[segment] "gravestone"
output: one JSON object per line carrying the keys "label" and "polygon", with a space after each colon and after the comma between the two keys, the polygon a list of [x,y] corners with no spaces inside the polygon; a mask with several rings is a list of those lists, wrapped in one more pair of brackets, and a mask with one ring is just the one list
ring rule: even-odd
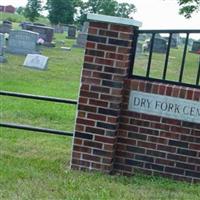
{"label": "gravestone", "polygon": [[20,25],[22,28],[22,29],[26,30],[26,26],[29,25],[33,25],[32,22],[23,21],[25,22],[21,22]]}
{"label": "gravestone", "polygon": [[78,35],[76,42],[77,43],[73,46],[76,47],[85,48],[85,47],[87,40],[88,32],[89,22],[84,22],[84,24],[82,30]]}
{"label": "gravestone", "polygon": [[191,52],[195,53],[200,54],[200,41],[194,41],[192,47]]}
{"label": "gravestone", "polygon": [[136,49],[136,55],[141,54],[143,51],[143,43],[138,41]]}
{"label": "gravestone", "polygon": [[48,57],[36,54],[28,54],[26,57],[26,58],[23,65],[27,67],[38,69],[39,69],[43,70],[47,68],[48,58]]}
{"label": "gravestone", "polygon": [[34,53],[38,53],[37,48],[37,42],[39,35],[39,34],[34,32],[23,30],[13,30],[12,32],[11,30],[9,37],[7,50],[9,53],[22,54]]}
{"label": "gravestone", "polygon": [[47,26],[45,24],[39,23],[33,23],[33,25],[38,26]]}
{"label": "gravestone", "polygon": [[68,27],[68,38],[71,39],[75,39],[76,37],[76,26],[71,25],[69,26]]}
{"label": "gravestone", "polygon": [[0,26],[0,33],[10,33],[10,32],[12,28],[12,22],[11,22],[7,20],[3,21],[3,22]]}
{"label": "gravestone", "polygon": [[4,20],[3,23],[4,24],[8,24],[12,25],[12,22],[8,20]]}
{"label": "gravestone", "polygon": [[167,49],[167,41],[165,39],[161,38],[155,38],[154,43],[153,52],[161,53],[165,53]]}
{"label": "gravestone", "polygon": [[67,25],[63,25],[63,28],[64,32],[68,32],[68,26]]}
{"label": "gravestone", "polygon": [[[166,53],[167,47],[167,40],[163,38],[154,38],[153,52],[160,53]],[[144,44],[144,49],[145,51],[149,51],[150,49],[151,44],[151,40],[147,40],[145,46]]]}
{"label": "gravestone", "polygon": [[54,30],[53,28],[45,26],[44,26],[28,25],[26,25],[26,30],[27,30],[38,33],[39,34],[39,38],[43,39],[44,41],[44,45],[49,46],[51,46],[52,40],[53,40]]}
{"label": "gravestone", "polygon": [[64,27],[62,25],[58,24],[56,25],[52,25],[52,28],[54,28],[54,32],[57,33],[64,33]]}
{"label": "gravestone", "polygon": [[2,63],[6,61],[5,57],[4,56],[4,47],[5,43],[4,34],[0,33],[0,63]]}

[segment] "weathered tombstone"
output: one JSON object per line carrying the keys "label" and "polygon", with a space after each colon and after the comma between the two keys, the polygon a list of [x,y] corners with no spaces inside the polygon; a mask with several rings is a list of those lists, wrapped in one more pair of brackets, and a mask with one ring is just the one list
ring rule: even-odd
{"label": "weathered tombstone", "polygon": [[177,43],[176,39],[172,37],[171,42],[171,48],[177,48]]}
{"label": "weathered tombstone", "polygon": [[192,47],[191,52],[195,53],[200,54],[200,41],[194,41]]}
{"label": "weathered tombstone", "polygon": [[64,29],[62,25],[58,24],[56,25],[52,25],[52,28],[54,28],[54,32],[57,33],[64,33]]}
{"label": "weathered tombstone", "polygon": [[76,26],[71,25],[69,26],[68,27],[68,38],[73,39],[77,38],[76,37]]}
{"label": "weathered tombstone", "polygon": [[53,38],[54,33],[54,29],[50,27],[44,26],[28,25],[26,26],[26,30],[32,31],[38,33],[39,33],[39,38],[43,39],[44,41],[44,45],[49,46],[51,46]]}
{"label": "weathered tombstone", "polygon": [[6,61],[5,57],[4,56],[4,47],[5,43],[4,34],[0,33],[0,63],[2,63]]}
{"label": "weathered tombstone", "polygon": [[167,41],[165,39],[161,38],[155,38],[154,43],[153,51],[159,53],[165,53],[167,49]]}
{"label": "weathered tombstone", "polygon": [[29,25],[33,25],[32,22],[23,21],[25,22],[21,22],[20,25],[22,28],[22,29],[26,30],[26,26]]}
{"label": "weathered tombstone", "polygon": [[38,69],[39,69],[43,70],[47,68],[48,58],[48,57],[36,54],[28,54],[26,57],[26,58],[23,65],[27,67]]}
{"label": "weathered tombstone", "polygon": [[47,26],[45,24],[39,23],[33,23],[33,25],[38,26]]}
{"label": "weathered tombstone", "polygon": [[143,43],[142,43],[138,41],[136,49],[136,55],[141,54],[143,51]]}
{"label": "weathered tombstone", "polygon": [[8,24],[12,25],[12,22],[8,20],[4,20],[3,23],[4,24]]}
{"label": "weathered tombstone", "polygon": [[68,32],[68,26],[67,25],[63,25],[63,28],[64,32]]}
{"label": "weathered tombstone", "polygon": [[12,23],[11,23],[8,21],[3,21],[3,24],[0,25],[0,33],[10,33],[10,32],[12,28]]}
{"label": "weathered tombstone", "polygon": [[86,46],[88,32],[89,22],[84,22],[84,24],[82,30],[78,35],[76,42],[77,43],[73,46],[76,47],[85,48],[85,44]]}
{"label": "weathered tombstone", "polygon": [[39,35],[39,34],[34,32],[23,30],[14,30],[10,32],[8,43],[7,51],[11,53],[22,54],[34,53],[38,53],[37,48],[37,42]]}
{"label": "weathered tombstone", "polygon": [[84,22],[83,27],[81,32],[86,33],[88,33],[89,23],[90,22]]}

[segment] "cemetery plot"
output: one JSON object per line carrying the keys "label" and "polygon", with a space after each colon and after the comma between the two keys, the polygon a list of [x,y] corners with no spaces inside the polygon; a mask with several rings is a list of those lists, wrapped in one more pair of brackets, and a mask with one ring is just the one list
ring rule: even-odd
{"label": "cemetery plot", "polygon": [[[0,77],[0,86],[1,90],[46,96],[71,99],[77,99],[79,87],[80,75],[84,49],[77,49],[73,48],[70,52],[61,50],[62,45],[72,47],[75,42],[74,40],[69,40],[65,38],[65,33],[61,34],[55,34],[55,39],[54,41],[57,45],[53,48],[48,48],[40,45],[41,55],[49,58],[48,65],[48,69],[44,71],[22,66],[27,55],[12,54],[8,52],[5,53],[5,57],[7,58],[8,62],[0,65],[1,76]],[[75,115],[75,107],[71,105],[62,105],[35,101],[1,96],[2,109],[2,113],[0,121],[8,121],[16,123],[28,124],[34,126],[39,126],[43,127],[69,131],[73,130]],[[42,56],[40,55],[36,55],[37,58]],[[35,63],[40,65],[40,61]],[[13,105],[13,100],[15,101],[15,105]]]}
{"label": "cemetery plot", "polygon": [[[168,64],[166,76],[166,80],[173,81],[178,81],[180,73],[183,56],[184,48],[184,43],[186,38],[186,34],[172,34],[170,49],[168,60]],[[185,58],[185,65],[183,75],[183,82],[190,84],[194,84],[195,82],[194,74],[197,75],[200,60],[199,51],[200,53],[200,48],[198,39],[200,39],[200,34],[190,34],[191,36],[188,41],[188,45]],[[166,55],[168,44],[169,34],[155,34],[154,43],[152,50],[152,57],[151,62],[150,77],[158,79],[162,79],[165,63]],[[141,33],[143,34],[139,34],[137,44],[135,60],[133,72],[136,75],[142,76],[146,75],[147,68],[149,60],[149,55],[151,44],[151,34],[147,34]]]}
{"label": "cemetery plot", "polygon": [[34,32],[23,30],[14,30],[10,32],[9,37],[8,45],[7,50],[10,53],[20,54],[37,53],[37,42],[39,35],[39,34]]}

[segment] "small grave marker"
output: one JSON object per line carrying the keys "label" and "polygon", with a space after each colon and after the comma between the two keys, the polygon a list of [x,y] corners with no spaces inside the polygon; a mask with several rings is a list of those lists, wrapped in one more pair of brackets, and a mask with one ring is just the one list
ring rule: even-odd
{"label": "small grave marker", "polygon": [[28,54],[26,57],[26,58],[23,65],[27,67],[39,69],[43,70],[47,68],[48,57],[36,54]]}

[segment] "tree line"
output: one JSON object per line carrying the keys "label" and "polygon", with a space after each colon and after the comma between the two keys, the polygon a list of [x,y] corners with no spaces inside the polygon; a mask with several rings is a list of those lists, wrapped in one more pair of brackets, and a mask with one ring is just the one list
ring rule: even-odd
{"label": "tree line", "polygon": [[[75,23],[82,24],[86,19],[87,13],[91,13],[108,15],[120,17],[129,18],[136,12],[136,8],[134,4],[130,3],[118,3],[117,0],[86,0],[88,1],[80,0],[47,0],[46,6],[42,6],[42,0],[28,0],[26,7],[19,7],[16,11],[20,14],[22,14],[32,22],[36,21],[41,14],[41,12],[45,10],[48,11],[48,18],[52,24],[71,24]],[[185,16],[185,18],[190,18],[193,12],[199,12],[200,6],[200,0],[177,0],[180,7],[179,12],[180,14]]]}

